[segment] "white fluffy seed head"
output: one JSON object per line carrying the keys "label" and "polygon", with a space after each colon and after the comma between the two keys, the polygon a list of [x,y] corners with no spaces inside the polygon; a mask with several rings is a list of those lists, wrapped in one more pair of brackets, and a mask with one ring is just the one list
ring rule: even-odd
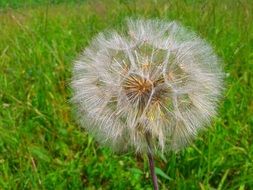
{"label": "white fluffy seed head", "polygon": [[129,19],[127,23],[127,34],[122,35],[114,31],[110,31],[98,34],[84,51],[80,58],[74,62],[73,77],[71,85],[74,91],[72,100],[76,106],[79,120],[82,126],[94,135],[98,141],[109,146],[116,151],[125,151],[131,149],[141,153],[147,151],[146,137],[147,133],[153,146],[163,151],[172,150],[177,150],[189,143],[197,133],[199,129],[207,126],[216,112],[217,102],[221,93],[223,75],[219,66],[219,60],[209,45],[203,40],[177,23],[158,20],[133,20]]}

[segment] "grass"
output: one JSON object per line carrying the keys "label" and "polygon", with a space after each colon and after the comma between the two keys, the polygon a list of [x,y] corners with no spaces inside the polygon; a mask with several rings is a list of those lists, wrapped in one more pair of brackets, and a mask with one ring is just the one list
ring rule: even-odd
{"label": "grass", "polygon": [[75,123],[71,107],[67,100],[72,96],[68,85],[71,75],[72,63],[75,58],[89,42],[94,35],[105,28],[120,28],[124,23],[126,17],[162,18],[168,20],[177,20],[194,31],[211,43],[218,55],[224,60],[223,65],[224,69],[227,74],[224,98],[220,105],[219,114],[209,129],[199,135],[196,141],[182,152],[156,157],[157,172],[161,189],[188,189],[248,190],[253,189],[253,75],[253,2],[249,0],[226,0],[222,1],[214,0],[206,1],[202,0],[140,1],[127,0],[83,1],[51,1],[30,1],[23,6],[25,1],[14,0],[10,2],[1,0],[0,7],[0,78],[0,189],[44,189],[48,190],[63,189],[152,189],[146,157],[138,157],[131,153],[124,155],[116,155],[106,148],[100,146]]}

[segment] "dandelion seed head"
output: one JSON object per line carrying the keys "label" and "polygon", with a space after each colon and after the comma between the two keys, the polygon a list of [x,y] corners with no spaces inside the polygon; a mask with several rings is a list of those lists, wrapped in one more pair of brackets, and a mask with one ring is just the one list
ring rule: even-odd
{"label": "dandelion seed head", "polygon": [[189,31],[176,22],[167,22],[159,20],[133,20],[129,19],[127,23],[127,34],[120,34],[115,31],[104,32],[97,35],[74,64],[72,84],[73,94],[72,100],[76,106],[79,120],[82,126],[95,136],[98,141],[109,146],[116,151],[134,150],[138,152],[147,152],[146,136],[148,133],[152,144],[157,150],[177,150],[188,144],[196,135],[200,128],[204,128],[210,124],[211,119],[216,113],[217,104],[222,90],[223,74],[219,65],[219,60],[208,43],[198,37],[194,33]]}

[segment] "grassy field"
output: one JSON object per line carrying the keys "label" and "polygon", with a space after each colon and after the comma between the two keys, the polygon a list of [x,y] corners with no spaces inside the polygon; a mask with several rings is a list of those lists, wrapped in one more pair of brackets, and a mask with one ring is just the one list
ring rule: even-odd
{"label": "grassy field", "polygon": [[223,65],[224,69],[227,74],[224,98],[221,102],[218,115],[208,130],[200,134],[194,143],[183,151],[179,153],[156,157],[157,172],[161,189],[178,189],[187,190],[196,189],[207,190],[211,189],[226,190],[248,190],[253,189],[253,61],[253,0],[226,0],[222,1],[214,0],[196,0],[146,1],[120,0],[90,1],[52,1],[40,0],[20,1],[16,0],[8,1],[2,0],[0,4],[0,189],[29,189],[33,190],[40,189],[51,190],[64,189],[102,189],[113,189],[117,190],[132,189],[152,189],[146,157],[138,157],[131,153],[124,155],[116,155],[106,148],[101,147],[86,133],[75,122],[71,106],[68,102],[71,96],[69,85],[73,60],[89,42],[94,35],[105,28],[120,28],[124,23],[125,17],[160,18],[168,20],[177,20],[194,31],[211,43],[218,55],[224,60]]}

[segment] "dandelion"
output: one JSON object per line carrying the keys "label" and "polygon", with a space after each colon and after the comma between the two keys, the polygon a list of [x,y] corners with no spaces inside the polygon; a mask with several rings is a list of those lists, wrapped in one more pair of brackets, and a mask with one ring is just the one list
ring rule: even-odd
{"label": "dandelion", "polygon": [[138,153],[144,153],[148,154],[155,189],[158,189],[156,177],[154,171],[153,154],[157,151],[164,151],[179,150],[190,142],[196,135],[198,131],[208,125],[216,112],[217,103],[221,93],[222,85],[222,74],[219,64],[219,60],[210,46],[203,40],[177,23],[158,20],[129,20],[127,22],[127,31],[120,34],[115,31],[109,31],[98,34],[75,63],[73,73],[72,86],[74,94],[72,99],[76,106],[80,123],[100,142],[111,147],[114,151],[121,152],[132,150]]}

